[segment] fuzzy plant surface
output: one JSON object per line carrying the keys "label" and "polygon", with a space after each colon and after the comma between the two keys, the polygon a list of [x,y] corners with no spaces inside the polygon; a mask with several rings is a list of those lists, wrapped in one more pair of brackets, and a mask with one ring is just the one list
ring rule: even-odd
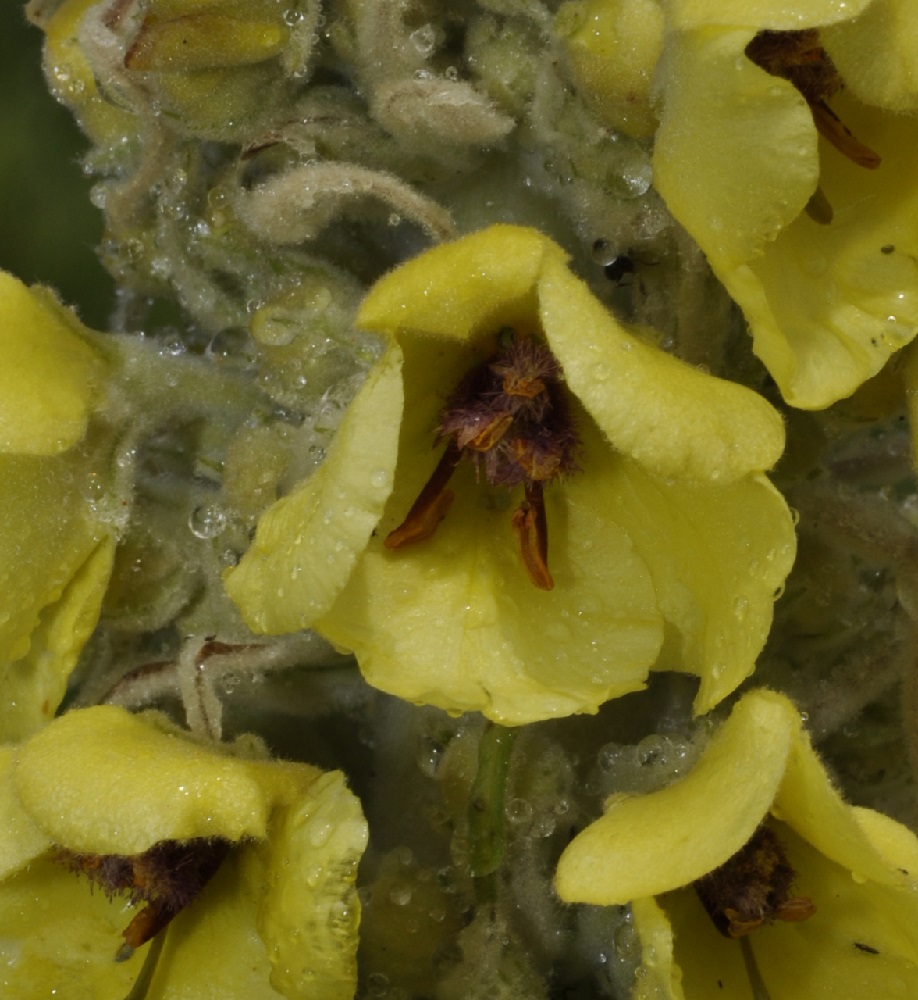
{"label": "fuzzy plant surface", "polygon": [[108,322],[92,330],[52,290],[0,272],[0,995],[15,1000],[55,994],[115,1000],[802,1000],[918,996],[918,501],[914,426],[918,403],[918,7],[901,0],[29,0],[24,14],[43,33],[45,81],[85,135],[82,163],[102,231],[97,253],[117,288]]}

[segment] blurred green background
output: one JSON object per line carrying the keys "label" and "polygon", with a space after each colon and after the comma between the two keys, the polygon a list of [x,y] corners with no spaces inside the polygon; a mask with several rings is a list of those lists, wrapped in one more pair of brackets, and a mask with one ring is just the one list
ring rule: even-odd
{"label": "blurred green background", "polygon": [[101,214],[89,201],[90,180],[83,175],[79,161],[87,143],[67,110],[48,94],[41,68],[42,33],[25,21],[20,0],[0,0],[0,122],[3,134],[0,143],[0,266],[29,283],[40,282],[56,288],[64,302],[76,307],[82,319],[90,326],[105,329],[113,302],[113,284],[96,257],[95,248],[103,231]]}

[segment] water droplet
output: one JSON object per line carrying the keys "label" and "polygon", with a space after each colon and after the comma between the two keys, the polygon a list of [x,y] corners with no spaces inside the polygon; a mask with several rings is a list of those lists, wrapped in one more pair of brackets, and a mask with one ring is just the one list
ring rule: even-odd
{"label": "water droplet", "polygon": [[218,536],[225,530],[227,521],[224,511],[218,506],[214,504],[203,504],[194,509],[189,518],[189,527],[193,535],[201,539],[210,539]]}

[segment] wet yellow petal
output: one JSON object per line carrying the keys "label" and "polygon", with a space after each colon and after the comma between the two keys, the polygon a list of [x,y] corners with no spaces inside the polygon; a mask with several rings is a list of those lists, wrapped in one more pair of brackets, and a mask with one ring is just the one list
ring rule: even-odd
{"label": "wet yellow petal", "polygon": [[494,335],[502,326],[519,326],[524,330],[531,330],[536,315],[534,289],[543,261],[549,259],[565,260],[566,256],[558,246],[535,230],[517,226],[494,225],[456,241],[433,248],[401,266],[375,284],[361,306],[357,319],[357,326],[379,333],[410,333],[468,341],[483,335]]}
{"label": "wet yellow petal", "polygon": [[[116,1000],[126,997],[140,969],[146,950],[141,950],[128,962],[118,963],[113,960],[115,951],[122,941],[121,932],[130,918],[123,899],[111,900],[101,891],[91,892],[89,884],[47,859],[39,858],[0,884],[0,980],[5,1000],[33,1000],[37,997],[97,997]],[[148,1000],[160,1000],[154,992]]]}
{"label": "wet yellow petal", "polygon": [[70,448],[84,436],[89,416],[107,368],[104,358],[85,340],[84,329],[73,313],[61,306],[47,290],[28,288],[9,274],[0,271],[0,340],[4,361],[0,371],[0,451],[36,455],[54,455]]}
{"label": "wet yellow petal", "polygon": [[694,705],[696,713],[706,713],[751,674],[771,627],[775,597],[791,569],[796,549],[793,518],[781,494],[762,476],[748,477],[729,485],[713,486],[649,476],[635,462],[619,459],[616,493],[603,509],[608,517],[626,530],[651,573],[660,609],[671,628],[655,669],[672,669],[696,674],[702,681]]}
{"label": "wet yellow petal", "polygon": [[663,45],[664,15],[658,0],[575,0],[560,7],[554,26],[554,32],[562,38],[568,65],[579,90],[589,102],[593,111],[603,123],[634,137],[645,138],[653,134],[657,121],[651,105],[651,86],[653,73]]}
{"label": "wet yellow petal", "polygon": [[793,890],[811,898],[816,904],[816,914],[802,923],[777,923],[754,934],[750,940],[762,975],[772,999],[821,996],[849,1000],[855,983],[858,1000],[880,1000],[918,995],[918,891],[853,878],[849,870],[836,864],[788,829],[775,825],[797,877]]}
{"label": "wet yellow petal", "polygon": [[729,483],[751,472],[770,468],[780,456],[785,443],[782,417],[761,397],[742,386],[707,375],[638,338],[617,321],[557,257],[544,260],[538,286],[540,316],[547,341],[562,366],[567,383],[617,450],[627,453],[651,471],[663,475]]}
{"label": "wet yellow petal", "polygon": [[918,7],[910,0],[874,0],[856,21],[843,21],[821,32],[820,37],[842,78],[848,91],[864,103],[898,112],[913,111],[918,104]]}
{"label": "wet yellow petal", "polygon": [[16,741],[26,738],[50,720],[63,700],[68,679],[83,647],[95,628],[113,565],[115,546],[112,537],[105,537],[89,554],[66,585],[60,597],[42,609],[38,623],[29,635],[29,649],[24,656],[0,667],[5,699],[0,708],[0,732],[5,740]]}
{"label": "wet yellow petal", "polygon": [[1,747],[0,752],[0,816],[2,820],[3,836],[0,840],[0,881],[45,852],[51,845],[47,836],[37,827],[23,808],[15,791],[12,780],[15,752],[13,747]]}
{"label": "wet yellow petal", "polygon": [[703,244],[720,279],[744,311],[751,328],[755,352],[771,371],[788,403],[804,408],[820,408],[848,395],[880,370],[891,354],[909,342],[918,330],[918,181],[913,165],[918,154],[918,125],[909,118],[879,113],[841,95],[832,104],[852,132],[884,158],[880,168],[873,172],[858,167],[829,147],[822,152],[820,184],[836,212],[831,225],[819,225],[804,213],[782,231],[761,257],[735,268]]}
{"label": "wet yellow petal", "polygon": [[402,410],[401,350],[393,343],[380,363],[373,369],[342,421],[322,466],[310,478],[271,507],[260,519],[254,542],[236,568],[226,573],[225,588],[251,628],[264,633],[292,632],[311,624],[331,607],[375,529],[391,489],[396,462],[398,429]]}
{"label": "wet yellow petal", "polygon": [[632,901],[632,913],[635,929],[641,944],[641,967],[636,978],[631,1000],[685,1000],[681,987],[682,972],[678,964],[674,961],[672,928],[666,915],[653,898],[645,898]]}
{"label": "wet yellow petal", "polygon": [[667,9],[672,25],[681,28],[711,26],[755,26],[756,30],[791,30],[830,24],[855,17],[870,5],[871,0],[796,0],[792,3],[776,3],[772,0],[667,0]]}
{"label": "wet yellow petal", "polygon": [[101,854],[141,853],[159,840],[219,837],[235,841],[248,837],[265,838],[271,806],[282,797],[289,800],[298,789],[322,773],[306,765],[267,765],[240,758],[194,741],[151,716],[136,717],[115,706],[98,706],[65,714],[36,734],[19,749],[13,776],[15,791],[34,822],[53,841],[74,851]]}
{"label": "wet yellow petal", "polygon": [[[319,631],[334,642],[355,651],[368,681],[407,700],[437,705],[450,711],[477,710],[509,726],[598,708],[608,698],[641,688],[661,642],[662,625],[649,575],[627,535],[606,514],[618,489],[614,460],[595,429],[583,417],[584,473],[546,489],[550,568],[556,584],[551,593],[534,588],[524,569],[509,518],[519,498],[504,489],[487,489],[475,483],[474,469],[463,463],[449,482],[457,497],[432,539],[393,553],[384,549],[383,538],[404,516],[440,457],[431,447],[432,418],[439,404],[423,375],[435,365],[444,366],[442,342],[428,341],[406,347],[406,411],[400,453],[419,457],[399,464],[395,487],[379,530],[331,612],[316,624]],[[454,358],[444,367],[467,371],[468,364]]]}
{"label": "wet yellow petal", "polygon": [[358,863],[367,844],[368,828],[357,799],[348,789],[340,771],[322,775],[297,804],[278,812],[270,832],[270,858],[264,880],[266,888],[258,919],[259,930],[267,945],[272,966],[271,983],[288,1000],[352,1000],[357,978],[356,955],[360,906],[354,885]]}
{"label": "wet yellow petal", "polygon": [[52,717],[59,704],[69,674],[84,643],[95,624],[113,560],[112,527],[93,520],[87,497],[94,485],[93,465],[76,450],[54,457],[0,454],[0,513],[3,525],[0,538],[0,674],[7,696],[0,711],[0,739],[20,740]]}
{"label": "wet yellow petal", "polygon": [[672,36],[660,71],[664,94],[660,129],[657,133],[653,157],[654,183],[670,210],[701,246],[716,269],[726,270],[749,261],[800,213],[815,189],[819,175],[816,134],[810,110],[800,93],[787,81],[772,76],[746,58],[743,52],[756,31],[710,28]]}
{"label": "wet yellow petal", "polygon": [[786,760],[800,726],[799,719],[788,699],[762,690],[745,695],[713,737],[698,763],[687,776],[657,792],[610,800],[605,814],[576,836],[560,857],[555,880],[556,888],[563,901],[612,905],[654,895],[686,884],[719,866],[746,842],[767,812],[782,781]]}

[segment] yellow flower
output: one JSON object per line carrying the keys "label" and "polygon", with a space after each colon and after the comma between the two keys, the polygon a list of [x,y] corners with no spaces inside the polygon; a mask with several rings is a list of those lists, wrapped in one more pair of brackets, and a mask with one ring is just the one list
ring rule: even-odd
{"label": "yellow flower", "polygon": [[0,714],[0,740],[18,740],[51,719],[64,694],[67,678],[96,622],[113,561],[115,524],[104,508],[111,435],[96,419],[105,402],[105,388],[112,366],[87,329],[44,288],[29,289],[8,274],[0,273],[0,332],[4,361],[0,373],[0,602],[0,672],[4,693]]}
{"label": "yellow flower", "polygon": [[[670,0],[667,41],[658,76],[663,110],[654,149],[654,182],[671,211],[704,250],[714,271],[746,315],[755,349],[791,405],[820,409],[850,394],[916,334],[918,322],[918,183],[913,166],[918,150],[918,121],[899,112],[918,108],[915,55],[918,50],[918,23],[911,5],[894,0],[868,5],[867,1],[805,0],[787,7],[748,0],[724,5],[700,0]],[[808,90],[795,59],[818,80]],[[836,145],[817,137],[831,133]]]}
{"label": "yellow flower", "polygon": [[[648,343],[645,332],[623,328],[567,269],[563,250],[535,230],[496,226],[427,252],[385,277],[371,291],[358,315],[359,326],[390,336],[388,349],[356,398],[318,472],[262,515],[253,544],[225,583],[251,628],[272,634],[312,626],[335,643],[354,651],[369,682],[413,702],[434,704],[453,712],[476,710],[509,725],[595,709],[608,699],[643,687],[649,668],[686,670],[702,678],[695,709],[705,712],[749,674],[770,625],[774,594],[789,570],[794,550],[793,526],[785,502],[760,473],[776,461],[783,445],[783,425],[774,410],[753,392],[698,372]],[[482,418],[472,383],[501,376],[504,395],[547,405],[546,417],[521,428]],[[415,520],[430,536],[392,550],[414,501],[422,501],[457,451],[474,456],[479,460],[459,463],[448,482],[455,501],[437,527],[449,499],[445,485]],[[541,370],[506,388],[530,361]],[[523,476],[504,474],[512,459],[529,470]],[[438,423],[447,447],[435,451]]]}
{"label": "yellow flower", "polygon": [[[838,796],[804,732],[797,709],[783,695],[755,690],[742,698],[689,774],[662,790],[644,796],[613,796],[604,815],[578,835],[561,856],[556,877],[557,892],[566,901],[611,905],[632,902],[635,924],[642,943],[642,963],[634,996],[697,1000],[716,996],[729,1000],[750,997],[749,975],[736,937],[777,916],[782,922],[752,930],[747,940],[771,1000],[805,997],[848,997],[877,998],[914,995],[918,982],[918,842],[908,830],[879,813],[846,805]],[[719,933],[690,885],[728,861],[752,838],[763,819],[768,838],[774,833],[795,873],[790,900],[745,925],[737,914],[729,937]]]}
{"label": "yellow flower", "polygon": [[[147,995],[150,1000],[210,998],[350,1000],[355,990],[358,904],[352,882],[367,839],[366,823],[340,772],[323,773],[310,765],[269,761],[246,737],[230,748],[205,745],[153,713],[138,717],[111,705],[66,713],[20,747],[0,750],[0,825],[6,831],[0,856],[0,936],[4,957],[0,979],[4,999],[30,1000],[36,996],[89,996],[119,1000],[127,995],[143,963],[142,952],[119,963],[113,960],[132,915],[123,896],[93,889],[88,880],[70,869],[81,869],[111,891],[115,866],[146,860],[148,881],[165,883],[172,897],[194,896],[167,927],[164,947]],[[229,853],[203,888],[180,869],[155,868],[155,852],[190,846]]]}

